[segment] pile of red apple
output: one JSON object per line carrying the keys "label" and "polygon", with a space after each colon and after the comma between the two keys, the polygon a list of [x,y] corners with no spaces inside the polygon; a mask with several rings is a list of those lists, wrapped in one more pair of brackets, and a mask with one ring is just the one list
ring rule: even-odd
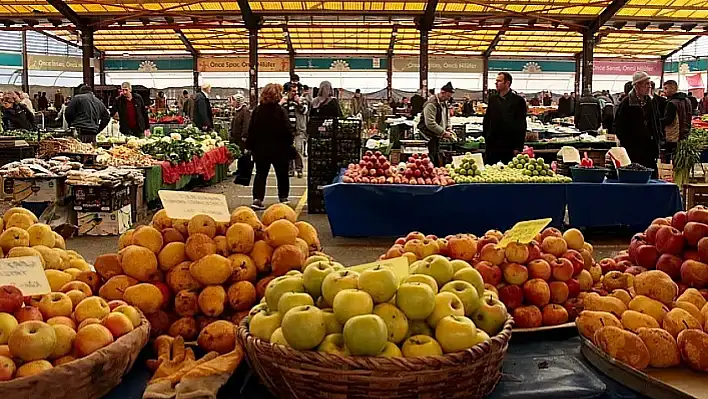
{"label": "pile of red apple", "polygon": [[387,259],[404,256],[412,263],[434,253],[466,261],[480,273],[485,283],[485,288],[498,293],[499,298],[514,316],[516,328],[525,328],[558,325],[574,320],[582,307],[582,302],[578,297],[581,292],[591,291],[599,284],[602,276],[601,269],[593,260],[593,247],[584,241],[582,233],[575,228],[562,233],[556,228],[547,228],[529,244],[511,243],[505,248],[496,248],[496,244],[502,239],[503,235],[499,230],[490,230],[480,237],[468,234],[460,234],[443,238],[415,232],[398,239],[381,259]]}
{"label": "pile of red apple", "polygon": [[708,209],[704,206],[697,206],[689,210],[678,212],[671,217],[655,219],[643,233],[638,233],[633,236],[627,251],[623,251],[613,258],[601,259],[600,264],[603,274],[613,271],[625,272],[635,275],[647,270],[656,269],[665,272],[678,284],[680,294],[689,287],[698,289],[704,297],[708,298]]}
{"label": "pile of red apple", "polygon": [[397,169],[391,165],[388,159],[380,152],[367,151],[358,164],[350,164],[344,174],[342,181],[346,183],[394,184],[427,185],[438,185],[445,186],[454,184],[454,182],[449,176],[446,168],[435,168],[429,158],[427,154],[413,154],[405,165],[405,168]]}

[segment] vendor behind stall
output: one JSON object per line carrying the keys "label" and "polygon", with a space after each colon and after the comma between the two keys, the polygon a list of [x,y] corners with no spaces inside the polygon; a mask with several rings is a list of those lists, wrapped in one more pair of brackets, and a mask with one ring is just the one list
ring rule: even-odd
{"label": "vendor behind stall", "polygon": [[110,120],[110,116],[108,111],[104,104],[99,99],[94,96],[91,86],[83,85],[79,90],[79,94],[73,97],[68,106],[65,115],[68,124],[77,130],[82,142],[95,144],[97,134],[107,126]]}
{"label": "vendor behind stall", "polygon": [[599,100],[587,92],[587,94],[581,97],[576,108],[575,117],[575,127],[581,132],[589,132],[595,136],[602,123],[602,106]]}
{"label": "vendor behind stall", "polygon": [[140,95],[133,95],[132,90],[132,86],[128,81],[121,84],[121,94],[115,101],[111,111],[111,115],[118,115],[120,126],[120,132],[127,136],[131,136],[142,137],[145,132],[149,130],[149,122],[148,111]]}
{"label": "vendor behind stall", "polygon": [[441,92],[437,95],[430,96],[423,108],[423,114],[418,125],[418,129],[428,142],[429,157],[436,167],[442,166],[442,160],[440,156],[440,139],[452,137],[452,133],[449,126],[449,117],[450,113],[448,108],[449,100],[453,97],[454,89],[450,81],[441,88]]}
{"label": "vendor behind stall", "polygon": [[34,116],[27,107],[19,102],[14,94],[10,92],[11,93],[5,93],[2,98],[3,104],[3,115],[2,119],[3,123],[3,127],[7,130],[12,129],[36,130],[36,126]]}
{"label": "vendor behind stall", "polygon": [[499,162],[508,163],[517,153],[522,152],[527,128],[526,121],[527,106],[525,100],[517,94],[511,91],[512,77],[508,72],[500,72],[496,79],[496,86],[497,94],[490,97],[489,104],[483,120],[483,130],[486,143],[486,164],[495,164]]}
{"label": "vendor behind stall", "polygon": [[664,128],[665,140],[665,146],[667,153],[673,154],[679,141],[686,139],[689,135],[691,130],[692,114],[692,106],[685,93],[678,92],[678,83],[673,80],[669,80],[664,83],[664,89],[665,93],[668,98],[664,112],[665,113],[659,117]]}

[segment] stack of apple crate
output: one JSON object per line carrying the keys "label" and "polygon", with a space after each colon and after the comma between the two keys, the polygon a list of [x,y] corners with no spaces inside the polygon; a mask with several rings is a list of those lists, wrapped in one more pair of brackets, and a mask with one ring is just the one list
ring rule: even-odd
{"label": "stack of apple crate", "polygon": [[338,119],[336,125],[334,146],[337,162],[338,170],[342,168],[347,168],[350,163],[358,163],[361,158],[362,126],[362,121],[358,119]]}
{"label": "stack of apple crate", "polygon": [[336,167],[335,157],[336,155],[334,143],[334,136],[336,121],[333,119],[311,118],[307,126],[308,142],[308,167],[307,171],[308,189],[307,193],[308,209],[308,213],[325,213],[324,196],[322,188],[326,185],[331,184],[340,169]]}

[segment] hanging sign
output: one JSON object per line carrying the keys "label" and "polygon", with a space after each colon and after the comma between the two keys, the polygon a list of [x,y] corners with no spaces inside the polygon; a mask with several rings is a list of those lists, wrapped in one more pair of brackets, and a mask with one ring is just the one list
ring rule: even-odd
{"label": "hanging sign", "polygon": [[[199,57],[196,69],[200,72],[248,72],[250,64],[248,57]],[[258,62],[258,68],[259,72],[288,72],[290,67],[289,57],[279,57],[259,57]]]}

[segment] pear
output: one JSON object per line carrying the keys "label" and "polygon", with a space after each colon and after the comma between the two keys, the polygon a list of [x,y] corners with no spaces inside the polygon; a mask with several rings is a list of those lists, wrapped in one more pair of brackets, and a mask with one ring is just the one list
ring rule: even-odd
{"label": "pear", "polygon": [[154,313],[158,311],[164,303],[164,300],[162,292],[159,288],[152,284],[146,283],[140,283],[126,288],[123,295],[123,300],[129,304],[138,308],[144,313]]}
{"label": "pear", "polygon": [[599,311],[593,311],[585,310],[581,312],[576,320],[576,325],[580,334],[592,341],[594,340],[594,336],[596,331],[606,326],[623,327],[619,319],[611,313]]}
{"label": "pear", "polygon": [[702,331],[702,325],[686,310],[679,308],[674,308],[666,314],[662,322],[662,327],[675,338],[679,335],[680,332],[686,329],[698,329]]}
{"label": "pear", "polygon": [[633,332],[637,333],[640,328],[660,328],[659,323],[652,317],[648,315],[631,310],[623,312],[621,319],[622,324],[624,328]]}
{"label": "pear", "polygon": [[612,357],[636,369],[641,370],[645,369],[650,364],[650,354],[648,349],[644,343],[638,336],[619,327],[611,326],[607,326],[601,328],[594,333],[594,341],[599,348]]}
{"label": "pear", "polygon": [[649,350],[651,367],[661,368],[678,366],[681,362],[681,359],[676,340],[666,331],[660,328],[639,328],[637,333]]}
{"label": "pear", "polygon": [[662,303],[658,301],[643,295],[638,295],[631,300],[629,305],[629,309],[637,311],[641,313],[647,314],[655,318],[657,322],[662,323],[664,317],[669,311],[668,307],[667,307]]}
{"label": "pear", "polygon": [[693,288],[688,288],[677,298],[676,302],[688,302],[694,305],[698,310],[702,309],[706,305],[707,301],[703,296],[697,289]]}

